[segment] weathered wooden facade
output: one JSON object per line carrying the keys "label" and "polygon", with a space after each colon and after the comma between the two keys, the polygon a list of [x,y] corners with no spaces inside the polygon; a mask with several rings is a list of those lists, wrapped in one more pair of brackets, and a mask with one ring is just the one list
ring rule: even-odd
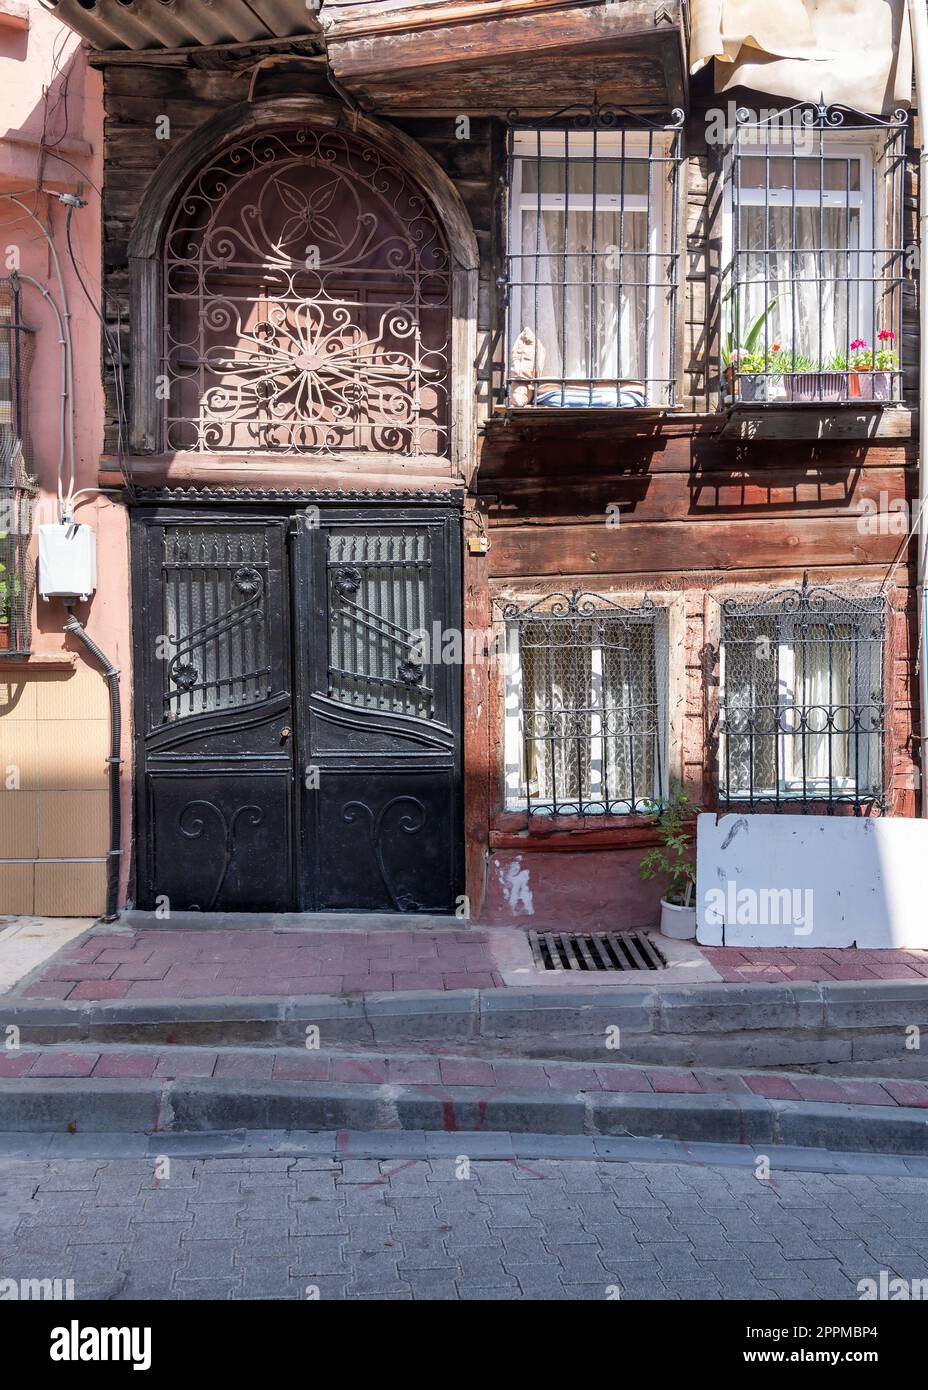
{"label": "weathered wooden facade", "polygon": [[[731,148],[710,141],[711,72],[688,79],[686,5],[592,0],[372,0],[362,3],[58,3],[58,13],[86,35],[105,82],[104,305],[123,347],[128,406],[111,372],[105,485],[126,483],[136,545],[132,607],[137,631],[134,901],[199,907],[462,911],[491,922],[653,926],[660,886],[640,884],[636,866],[654,837],[654,808],[678,780],[699,805],[907,816],[916,812],[915,609],[907,508],[916,494],[914,273],[899,257],[912,237],[914,186],[906,119],[892,168],[896,203],[875,192],[869,216],[897,219],[897,246],[882,235],[865,248],[859,185],[884,179],[879,154],[858,170],[855,141],[822,155],[828,120],[813,121],[815,179],[792,176],[790,206],[841,208],[839,332],[888,343],[886,400],[845,361],[826,383],[820,289],[817,345],[768,341],[786,322],[783,268],[771,293],[771,247],[759,244],[763,303],[725,279],[731,256]],[[381,228],[390,208],[392,248],[365,249],[334,287],[323,274],[375,209]],[[410,659],[410,633],[462,631],[461,655]],[[761,325],[762,363],[739,371],[741,292]],[[222,647],[216,631],[251,603],[263,634]],[[784,194],[768,146],[743,168]],[[849,114],[844,125],[870,149],[888,126]],[[334,384],[318,385],[351,338],[351,363]],[[301,315],[315,330],[281,346]],[[759,400],[745,386],[756,377],[774,383]],[[789,401],[801,375],[819,385]]]}

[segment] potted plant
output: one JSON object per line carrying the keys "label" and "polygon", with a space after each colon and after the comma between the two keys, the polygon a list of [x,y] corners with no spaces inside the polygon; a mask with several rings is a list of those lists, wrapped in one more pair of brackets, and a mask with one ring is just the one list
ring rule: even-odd
{"label": "potted plant", "polygon": [[730,366],[733,396],[740,400],[752,402],[766,401],[768,397],[768,378],[766,372],[767,363],[766,354],[762,352],[735,349],[730,354]]}
{"label": "potted plant", "polygon": [[[730,396],[733,400],[736,395],[743,400],[767,400],[767,377],[761,374],[766,373],[766,354],[757,350],[768,317],[778,301],[774,299],[757,316],[742,335],[739,325],[723,335],[721,346],[722,367],[728,382]],[[726,293],[725,299],[733,299],[733,321],[740,318],[732,289]]]}
{"label": "potted plant", "polygon": [[693,897],[696,880],[693,834],[685,825],[701,810],[689,798],[682,786],[676,785],[657,817],[657,826],[661,844],[650,849],[641,860],[639,873],[642,880],[664,875],[667,886],[661,900],[661,935],[680,940],[696,939],[696,908]]}
{"label": "potted plant", "polygon": [[899,364],[899,359],[894,347],[895,334],[892,330],[882,329],[877,334],[879,345],[875,355],[864,339],[857,339],[851,345],[852,355],[851,360],[850,395],[865,400],[883,401],[893,399],[893,375]]}
{"label": "potted plant", "polygon": [[7,577],[7,566],[0,560],[0,651],[9,650],[10,646],[11,582]]}
{"label": "potted plant", "polygon": [[812,359],[802,354],[791,354],[788,379],[790,399],[798,401],[815,402],[833,402],[842,400],[846,395],[845,385],[847,378],[847,363],[842,354],[836,354],[817,369]]}

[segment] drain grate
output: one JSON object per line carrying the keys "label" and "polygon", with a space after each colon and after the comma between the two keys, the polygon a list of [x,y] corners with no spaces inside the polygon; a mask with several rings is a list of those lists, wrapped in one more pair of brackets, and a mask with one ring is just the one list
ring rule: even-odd
{"label": "drain grate", "polygon": [[643,932],[577,934],[557,932],[541,932],[532,930],[528,933],[536,966],[548,971],[589,971],[593,972],[643,970],[653,971],[665,968],[667,964],[660,952]]}

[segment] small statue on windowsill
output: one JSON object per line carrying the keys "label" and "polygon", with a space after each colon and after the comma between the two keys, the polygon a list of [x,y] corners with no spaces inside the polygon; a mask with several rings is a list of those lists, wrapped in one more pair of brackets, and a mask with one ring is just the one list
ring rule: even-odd
{"label": "small statue on windowsill", "polygon": [[510,403],[517,408],[532,404],[534,389],[531,384],[539,377],[545,364],[546,352],[543,344],[530,327],[524,326],[513,346],[510,358]]}

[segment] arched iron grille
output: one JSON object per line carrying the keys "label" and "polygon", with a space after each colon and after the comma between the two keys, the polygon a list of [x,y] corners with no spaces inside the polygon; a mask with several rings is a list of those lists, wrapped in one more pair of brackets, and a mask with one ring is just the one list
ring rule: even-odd
{"label": "arched iron grille", "polygon": [[399,168],[370,142],[346,131],[301,128],[264,133],[223,150],[186,189],[170,223],[164,247],[164,312],[165,444],[170,450],[338,453],[348,450],[387,452],[411,456],[447,454],[451,307],[449,254],[443,232],[424,196]]}
{"label": "arched iron grille", "polygon": [[883,744],[885,712],[883,664],[886,607],[882,595],[853,595],[808,584],[807,577],[801,586],[747,599],[729,599],[722,603],[719,730],[720,800],[724,808],[745,805],[767,811],[794,808],[834,811],[839,804],[880,810],[884,795]]}

